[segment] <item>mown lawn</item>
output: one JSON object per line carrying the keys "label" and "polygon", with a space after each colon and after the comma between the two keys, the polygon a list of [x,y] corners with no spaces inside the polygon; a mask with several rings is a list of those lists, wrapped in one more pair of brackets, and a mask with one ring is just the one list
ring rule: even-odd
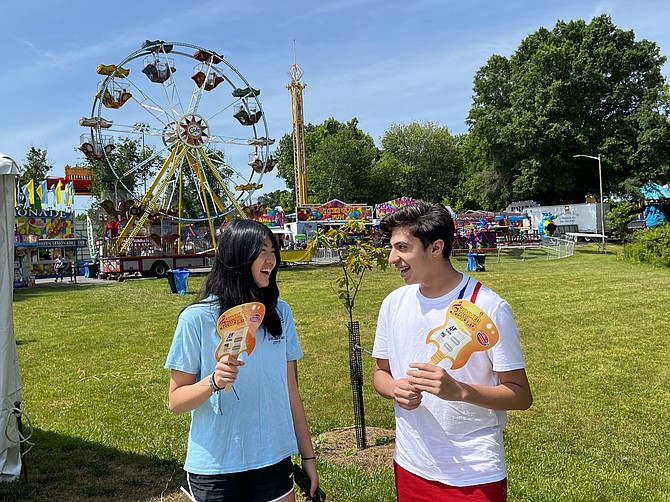
{"label": "mown lawn", "polygon": [[[487,271],[475,275],[511,302],[521,333],[535,403],[529,411],[511,412],[506,438],[511,501],[670,501],[670,457],[667,439],[670,435],[670,328],[670,270],[619,261],[614,245],[603,256],[594,245],[578,248],[574,257],[549,261],[542,259],[487,261]],[[165,280],[135,280],[91,286],[21,289],[14,296],[15,326],[23,384],[23,406],[32,421],[34,446],[27,456],[28,481],[0,486],[1,500],[140,500],[144,501],[183,500],[176,492],[181,475],[189,417],[171,415],[167,409],[168,374],[163,365],[179,310],[193,299],[203,277],[190,277],[188,295],[172,295]],[[282,268],[279,278],[283,298],[292,305],[305,355],[300,364],[300,382],[313,436],[353,424],[345,309],[336,303],[331,285],[337,273],[336,267],[307,267]],[[340,467],[318,460],[322,484],[332,502],[394,501],[393,478],[390,468],[371,472],[359,466]],[[384,296],[402,283],[395,271],[371,273],[365,282],[356,307],[363,347],[371,350],[377,311]],[[371,386],[372,359],[365,355],[365,410],[367,426],[393,428],[392,405],[375,394]],[[455,261],[458,270],[464,270],[466,261]]]}

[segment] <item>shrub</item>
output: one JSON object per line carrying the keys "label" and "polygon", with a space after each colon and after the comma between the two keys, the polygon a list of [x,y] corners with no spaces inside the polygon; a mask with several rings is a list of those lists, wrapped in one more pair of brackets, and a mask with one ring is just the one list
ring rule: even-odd
{"label": "shrub", "polygon": [[613,203],[610,210],[607,214],[606,219],[608,225],[614,237],[623,241],[627,241],[632,231],[627,228],[628,223],[632,220],[635,214],[640,213],[642,210],[641,205],[625,200],[624,201]]}
{"label": "shrub", "polygon": [[635,232],[629,243],[624,246],[623,256],[626,260],[651,264],[657,266],[670,267],[670,223],[665,224],[649,228]]}

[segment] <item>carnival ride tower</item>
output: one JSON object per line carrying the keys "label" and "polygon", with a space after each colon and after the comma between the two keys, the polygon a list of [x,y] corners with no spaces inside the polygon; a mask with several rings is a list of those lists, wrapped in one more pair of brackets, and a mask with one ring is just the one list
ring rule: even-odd
{"label": "carnival ride tower", "polygon": [[291,93],[292,109],[293,131],[292,137],[293,141],[294,159],[295,186],[296,208],[307,203],[306,169],[305,156],[304,129],[303,90],[307,85],[300,82],[300,78],[304,75],[304,71],[295,61],[288,71],[292,81],[287,86]]}

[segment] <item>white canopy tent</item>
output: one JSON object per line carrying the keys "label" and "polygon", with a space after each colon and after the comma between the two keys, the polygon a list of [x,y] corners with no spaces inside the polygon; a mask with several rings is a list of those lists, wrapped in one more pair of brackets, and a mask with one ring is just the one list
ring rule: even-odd
{"label": "white canopy tent", "polygon": [[18,166],[12,158],[0,153],[0,391],[1,399],[0,422],[0,482],[14,481],[19,478],[21,469],[21,458],[17,420],[14,412],[16,403],[20,403],[22,399],[22,388],[14,330],[12,304],[13,300],[14,262],[14,221],[15,217],[14,194],[18,172]]}

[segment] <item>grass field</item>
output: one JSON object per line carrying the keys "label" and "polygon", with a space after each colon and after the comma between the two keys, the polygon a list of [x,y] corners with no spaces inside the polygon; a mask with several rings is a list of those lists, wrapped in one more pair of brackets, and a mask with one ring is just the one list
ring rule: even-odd
{"label": "grass field", "polygon": [[[594,246],[578,247],[574,257],[560,260],[488,260],[487,270],[475,276],[511,302],[519,326],[535,402],[531,410],[512,413],[505,433],[511,501],[670,501],[670,337],[670,270],[628,263],[618,259],[616,246],[603,255]],[[23,406],[32,421],[34,448],[27,454],[28,482],[0,485],[0,500],[139,500],[143,501],[182,500],[176,493],[185,451],[189,417],[170,414],[167,408],[168,372],[162,368],[179,310],[193,299],[203,277],[191,277],[187,296],[171,295],[166,280],[130,280],[122,283],[56,288],[41,287],[18,290],[14,297],[14,320],[23,384]],[[299,365],[300,383],[313,436],[318,444],[323,433],[354,424],[349,381],[346,312],[336,301],[331,285],[338,271],[332,267],[294,267],[281,270],[279,278],[282,297],[292,305],[305,355]],[[370,470],[355,464],[341,468],[320,458],[317,466],[330,502],[394,501],[393,478],[391,469]],[[355,317],[360,320],[362,345],[371,350],[377,312],[383,297],[403,283],[395,271],[370,273],[359,296]],[[365,410],[367,426],[393,428],[392,404],[374,394],[371,383],[373,360],[365,356]],[[465,261],[454,262],[459,270],[465,270]]]}

